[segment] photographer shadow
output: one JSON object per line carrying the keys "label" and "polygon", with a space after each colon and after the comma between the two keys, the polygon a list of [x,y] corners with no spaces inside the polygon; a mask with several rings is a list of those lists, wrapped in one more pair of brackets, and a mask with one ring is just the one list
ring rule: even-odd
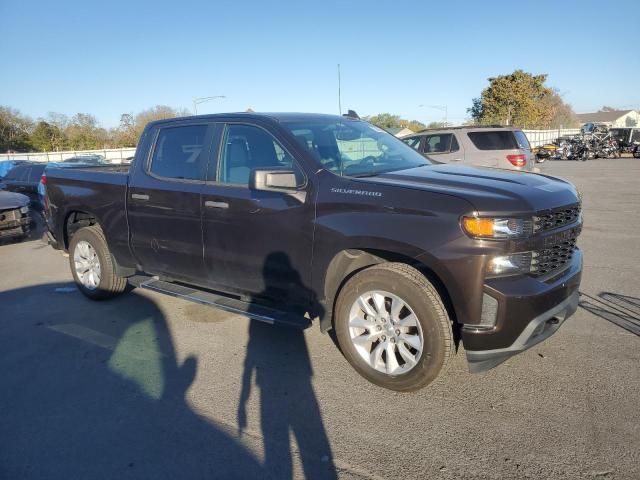
{"label": "photographer shadow", "polygon": [[[329,441],[323,422],[318,402],[311,381],[313,372],[303,329],[279,327],[252,320],[249,325],[249,340],[246,353],[238,411],[238,429],[242,433],[247,426],[246,407],[252,389],[252,378],[255,373],[255,385],[259,388],[260,423],[264,446],[264,474],[271,478],[286,479],[293,478],[293,453],[298,453],[306,478],[337,478]],[[275,252],[266,257],[263,269],[265,290],[255,297],[254,302],[259,298],[277,298],[282,295],[282,284],[288,285],[288,292],[302,292],[310,301],[311,308],[290,306],[290,310],[302,317],[307,313],[312,319],[322,314],[322,308],[312,291],[305,287],[298,272],[292,267],[287,255],[281,252]],[[278,287],[268,282],[269,275],[275,268],[279,272]],[[291,433],[299,446],[296,452],[290,441]]]}
{"label": "photographer shadow", "polygon": [[185,397],[196,376],[197,360],[193,355],[178,363],[171,333],[161,309],[148,297],[134,292],[107,302],[96,303],[85,298],[70,284],[50,283],[0,292],[2,334],[0,343],[0,478],[46,478],[50,479],[99,478],[142,478],[165,479],[190,478],[264,478],[263,469],[251,452],[235,439],[233,434],[193,411]]}

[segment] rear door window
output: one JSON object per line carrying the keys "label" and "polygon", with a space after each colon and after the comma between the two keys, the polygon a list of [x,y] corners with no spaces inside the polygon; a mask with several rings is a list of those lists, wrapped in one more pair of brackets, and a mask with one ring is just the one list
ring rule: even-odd
{"label": "rear door window", "polygon": [[514,132],[510,131],[480,131],[478,132],[469,132],[468,135],[474,146],[480,150],[504,150],[519,149],[518,144],[514,135]]}
{"label": "rear door window", "polygon": [[449,133],[447,134],[438,134],[430,135],[426,137],[425,142],[423,149],[423,153],[446,153],[451,151],[452,139],[453,135]]}
{"label": "rear door window", "polygon": [[44,165],[34,165],[31,169],[28,176],[28,181],[31,183],[38,183],[43,173],[46,166]]}
{"label": "rear door window", "polygon": [[176,127],[164,128],[160,129],[156,141],[150,167],[150,173],[156,176],[169,179],[192,180],[203,180],[208,156],[205,142],[208,126],[204,125],[188,125]]}

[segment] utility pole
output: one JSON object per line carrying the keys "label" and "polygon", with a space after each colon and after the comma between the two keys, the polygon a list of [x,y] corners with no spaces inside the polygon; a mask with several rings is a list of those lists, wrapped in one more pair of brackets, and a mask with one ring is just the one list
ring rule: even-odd
{"label": "utility pole", "polygon": [[448,125],[448,109],[447,105],[430,105],[420,104],[419,107],[424,107],[431,108],[443,111],[444,113],[444,127],[446,128]]}

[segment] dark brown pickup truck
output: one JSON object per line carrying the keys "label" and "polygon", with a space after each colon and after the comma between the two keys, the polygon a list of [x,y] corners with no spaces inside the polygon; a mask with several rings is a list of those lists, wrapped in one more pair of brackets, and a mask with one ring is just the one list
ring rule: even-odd
{"label": "dark brown pickup truck", "polygon": [[58,169],[47,169],[45,209],[52,245],[69,252],[71,270],[80,290],[91,299],[103,299],[123,292],[127,283],[246,315],[261,321],[305,326],[317,317],[322,331],[334,329],[343,354],[358,372],[379,386],[404,391],[421,388],[436,378],[462,340],[471,371],[485,370],[551,336],[577,308],[583,255],[576,245],[582,222],[579,195],[572,184],[550,176],[433,163],[388,133],[357,119],[326,115],[245,113],[190,117],[153,122],[143,131],[132,166]]}

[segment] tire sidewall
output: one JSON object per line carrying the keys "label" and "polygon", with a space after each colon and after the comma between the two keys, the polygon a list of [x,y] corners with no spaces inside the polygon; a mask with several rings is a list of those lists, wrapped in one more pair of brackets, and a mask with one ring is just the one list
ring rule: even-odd
{"label": "tire sidewall", "polygon": [[[362,272],[353,277],[342,290],[336,304],[335,328],[340,346],[349,363],[364,377],[376,385],[393,390],[404,391],[417,390],[435,379],[445,363],[445,334],[440,323],[438,305],[434,305],[419,286],[407,278],[388,270],[372,268]],[[365,362],[353,346],[350,336],[348,323],[351,307],[360,295],[373,290],[380,290],[392,293],[400,298],[411,308],[418,319],[423,333],[423,352],[416,366],[407,373],[395,376],[388,375],[374,369]]]}
{"label": "tire sidewall", "polygon": [[[105,298],[108,275],[107,266],[108,264],[106,256],[107,248],[102,239],[94,232],[88,228],[82,228],[75,233],[70,241],[69,250],[69,259],[72,275],[79,290],[88,297],[94,299],[100,299]],[[76,273],[74,256],[77,245],[80,241],[85,241],[93,247],[98,257],[100,265],[100,281],[97,288],[92,290],[84,286]]]}

